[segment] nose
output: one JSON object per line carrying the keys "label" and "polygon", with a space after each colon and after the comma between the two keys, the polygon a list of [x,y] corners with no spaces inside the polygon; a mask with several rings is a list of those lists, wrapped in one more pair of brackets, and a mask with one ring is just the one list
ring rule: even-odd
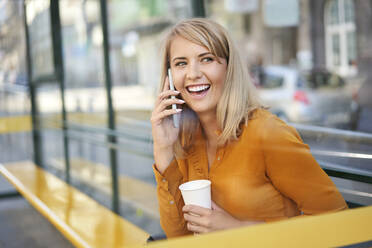
{"label": "nose", "polygon": [[194,63],[189,63],[188,69],[187,72],[187,79],[192,80],[198,79],[202,77],[202,73],[200,69],[200,65],[198,63],[192,62]]}

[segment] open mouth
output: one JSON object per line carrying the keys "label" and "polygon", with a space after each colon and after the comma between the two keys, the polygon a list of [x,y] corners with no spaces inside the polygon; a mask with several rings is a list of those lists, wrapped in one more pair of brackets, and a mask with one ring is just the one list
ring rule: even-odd
{"label": "open mouth", "polygon": [[187,90],[190,94],[195,95],[200,95],[205,93],[210,89],[210,85],[204,84],[206,85],[200,85],[190,86],[186,87]]}

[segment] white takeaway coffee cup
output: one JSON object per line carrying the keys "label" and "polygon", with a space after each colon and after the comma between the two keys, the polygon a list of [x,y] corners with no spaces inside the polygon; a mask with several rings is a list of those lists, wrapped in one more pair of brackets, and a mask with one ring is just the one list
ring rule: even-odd
{"label": "white takeaway coffee cup", "polygon": [[185,204],[186,205],[197,205],[202,207],[211,209],[211,181],[207,180],[193,180],[195,181],[190,181],[180,185],[179,188],[182,194]]}

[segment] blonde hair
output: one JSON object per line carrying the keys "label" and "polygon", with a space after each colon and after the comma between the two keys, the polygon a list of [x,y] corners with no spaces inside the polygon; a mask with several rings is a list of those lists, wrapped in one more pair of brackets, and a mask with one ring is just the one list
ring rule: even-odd
{"label": "blonde hair", "polygon": [[[161,72],[160,91],[163,89],[169,65],[170,46],[173,40],[176,36],[181,37],[194,43],[207,48],[214,56],[226,59],[227,63],[227,72],[222,95],[217,106],[217,121],[221,131],[218,140],[218,146],[223,145],[230,141],[238,139],[242,131],[241,124],[247,124],[253,110],[262,107],[255,88],[251,82],[247,70],[247,66],[242,62],[237,49],[233,43],[226,30],[219,24],[211,20],[203,18],[194,18],[181,21],[171,28],[164,41],[162,49],[162,65]],[[183,107],[180,129],[180,133],[178,141],[174,144],[174,149],[177,157],[185,157],[189,148],[194,144],[196,131],[200,127],[200,123],[195,112],[185,104]]]}

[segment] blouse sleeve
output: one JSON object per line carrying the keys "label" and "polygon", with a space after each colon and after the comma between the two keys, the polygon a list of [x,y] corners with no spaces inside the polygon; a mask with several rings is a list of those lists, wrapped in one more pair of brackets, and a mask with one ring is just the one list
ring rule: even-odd
{"label": "blouse sleeve", "polygon": [[157,194],[159,205],[160,219],[160,223],[165,233],[168,238],[173,237],[180,236],[192,233],[187,230],[186,223],[183,216],[182,208],[184,204],[181,193],[178,187],[183,181],[183,176],[180,171],[176,160],[173,160],[169,166],[164,172],[163,175],[157,170],[155,165],[153,165],[153,169],[157,183]]}
{"label": "blouse sleeve", "polygon": [[281,193],[295,202],[304,215],[311,215],[325,212],[342,210],[347,208],[346,203],[334,184],[325,172],[321,168],[311,154],[310,150],[308,145],[304,144],[300,136],[295,129],[287,125],[276,117],[272,117],[267,120],[263,127],[262,144],[266,167],[266,172],[272,183]]}

